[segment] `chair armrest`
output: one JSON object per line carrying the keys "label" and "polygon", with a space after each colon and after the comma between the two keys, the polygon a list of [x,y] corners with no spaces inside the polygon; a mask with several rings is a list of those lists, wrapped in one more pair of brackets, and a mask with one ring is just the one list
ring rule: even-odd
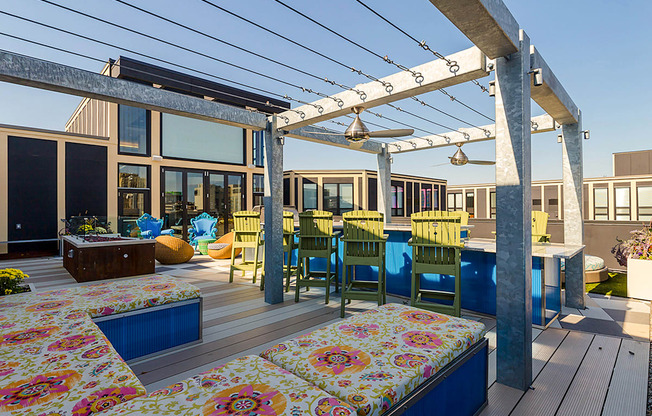
{"label": "chair armrest", "polygon": [[161,235],[172,235],[174,234],[174,230],[172,229],[161,230]]}

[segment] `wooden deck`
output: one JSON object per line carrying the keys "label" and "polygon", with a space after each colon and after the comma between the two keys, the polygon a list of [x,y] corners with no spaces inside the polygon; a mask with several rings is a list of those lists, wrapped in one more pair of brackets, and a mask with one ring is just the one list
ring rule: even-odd
{"label": "wooden deck", "polygon": [[[533,386],[525,393],[496,383],[495,319],[465,313],[465,317],[482,321],[489,330],[487,336],[490,344],[489,405],[481,415],[645,415],[647,395],[647,379],[649,359],[649,343],[632,340],[563,329],[533,330]],[[323,290],[313,288],[307,293],[303,293],[299,303],[294,303],[292,290],[283,304],[269,305],[264,302],[262,292],[246,278],[236,278],[235,284],[229,284],[227,264],[210,261],[204,256],[196,256],[191,264],[175,267],[159,267],[158,271],[197,285],[203,292],[203,342],[168,354],[129,363],[149,392],[209,369],[243,355],[255,354],[278,342],[310,331],[339,320],[339,297],[333,296],[330,305],[323,304]],[[49,290],[77,284],[62,266],[61,259],[43,258],[41,259],[0,262],[0,268],[11,267],[19,268],[30,275],[29,281],[35,284],[37,290]],[[369,302],[354,301],[347,311],[353,314],[375,306]]]}

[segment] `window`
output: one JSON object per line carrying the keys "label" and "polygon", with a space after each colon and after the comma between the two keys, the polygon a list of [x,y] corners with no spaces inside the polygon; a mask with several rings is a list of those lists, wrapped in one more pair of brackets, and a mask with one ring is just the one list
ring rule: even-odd
{"label": "window", "polygon": [[532,210],[535,211],[542,211],[542,200],[539,198],[532,200]]}
{"label": "window", "polygon": [[439,208],[439,202],[438,195],[439,195],[437,187],[434,187],[433,190],[432,197],[432,201],[433,209],[436,210]]}
{"label": "window", "polygon": [[118,134],[119,146],[119,152],[122,153],[149,156],[149,112],[145,109],[123,105],[119,105],[118,110],[118,120],[119,130]]}
{"label": "window", "polygon": [[608,212],[608,188],[594,188],[594,219],[597,220],[605,220],[605,221],[609,219]]}
{"label": "window", "polygon": [[496,218],[496,193],[495,191],[491,191],[489,195],[490,195],[490,218]]}
{"label": "window", "polygon": [[352,210],[353,206],[353,184],[324,184],[323,190],[324,194],[324,210],[327,211],[333,212],[334,215],[342,215],[342,213]]}
{"label": "window", "polygon": [[255,206],[264,204],[264,175],[254,174],[253,177],[253,205]]}
{"label": "window", "polygon": [[615,219],[618,221],[628,221],[631,219],[630,198],[630,187],[615,187]]}
{"label": "window", "polygon": [[643,221],[652,221],[652,186],[640,186],[637,188],[638,204],[638,220]]}
{"label": "window", "polygon": [[162,156],[185,159],[227,163],[244,164],[244,129],[212,122],[168,114],[162,114]]}
{"label": "window", "polygon": [[404,216],[404,187],[401,185],[391,185],[392,208],[391,212],[392,216]]}
{"label": "window", "polygon": [[264,131],[253,131],[253,165],[260,167],[264,166]]}
{"label": "window", "polygon": [[303,211],[312,210],[317,210],[317,183],[303,183]]}
{"label": "window", "polygon": [[462,206],[463,208],[462,202],[463,194],[461,193],[449,193],[447,197],[448,199],[447,203],[448,201],[447,207],[448,211],[462,211]]}
{"label": "window", "polygon": [[466,192],[466,210],[470,215],[471,218],[475,217],[474,216],[474,197],[475,195],[473,191],[469,192]]}
{"label": "window", "polygon": [[[422,186],[421,191],[421,211],[427,211],[432,209],[432,188],[428,185],[420,185]],[[428,187],[424,188],[424,186],[428,186]]]}
{"label": "window", "polygon": [[124,164],[118,164],[118,232],[125,236],[129,236],[136,227],[135,222],[137,218],[150,211],[150,196],[149,167],[145,166]]}

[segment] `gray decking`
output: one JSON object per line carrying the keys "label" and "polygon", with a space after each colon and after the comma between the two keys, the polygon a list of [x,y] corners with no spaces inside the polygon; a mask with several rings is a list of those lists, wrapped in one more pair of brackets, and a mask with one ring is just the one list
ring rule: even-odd
{"label": "gray decking", "polygon": [[[494,319],[468,314],[469,318],[480,320],[490,329],[487,335],[490,343],[489,405],[481,415],[645,415],[649,343],[564,329],[533,330],[533,368],[534,384],[526,393],[495,383],[495,323]],[[178,351],[131,363],[133,369],[149,391],[165,386],[216,366],[241,355],[256,354],[275,343],[339,320],[339,298],[335,295],[329,305],[323,304],[323,290],[313,289],[307,293],[302,293],[301,302],[294,304],[292,291],[284,303],[275,305],[264,304],[262,292],[250,283],[250,279],[237,277],[235,284],[229,284],[226,263],[209,261],[205,256],[195,256],[192,264],[178,267],[161,267],[156,269],[194,284],[202,289],[204,300],[204,315],[203,342]],[[30,275],[29,281],[39,290],[48,290],[77,284],[63,268],[60,259],[44,258],[43,259],[0,262],[0,268],[18,267]],[[353,302],[346,312],[356,313],[374,306],[372,302]]]}

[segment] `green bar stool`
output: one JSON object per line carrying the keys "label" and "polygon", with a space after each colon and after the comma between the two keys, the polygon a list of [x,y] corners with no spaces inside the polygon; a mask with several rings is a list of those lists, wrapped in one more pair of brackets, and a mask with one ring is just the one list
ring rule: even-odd
{"label": "green bar stool", "polygon": [[[233,282],[233,272],[236,270],[242,271],[243,275],[248,271],[253,271],[253,283],[256,283],[258,268],[262,271],[261,276],[260,289],[264,290],[264,259],[259,261],[259,250],[263,243],[260,216],[260,212],[246,211],[241,211],[233,213],[234,227],[234,237],[232,247],[229,283]],[[245,249],[254,248],[254,258],[251,260],[246,260]],[[236,250],[242,248],[242,262],[235,265]]]}
{"label": "green bar stool", "polygon": [[[333,233],[333,213],[325,211],[307,211],[299,214],[299,238],[297,258],[297,274],[295,294],[295,302],[299,301],[301,287],[306,287],[307,291],[311,287],[325,287],[325,303],[329,304],[330,288],[333,281],[337,292],[339,279],[338,266],[338,248],[337,237],[339,233]],[[326,259],[326,272],[310,271],[310,257]],[[331,270],[331,259],[334,254],[335,270]]]}
{"label": "green bar stool", "polygon": [[285,291],[288,292],[290,287],[290,280],[292,275],[297,273],[297,267],[292,265],[292,252],[296,249],[295,238],[296,233],[294,229],[294,214],[289,211],[283,211],[283,241],[284,263],[284,273],[286,278]]}
{"label": "green bar stool", "polygon": [[[364,211],[360,210],[343,213],[343,274],[341,304],[341,317],[345,317],[345,305],[353,299],[362,300],[377,300],[379,306],[386,302],[386,290],[385,249],[387,237],[384,233],[384,215],[376,211]],[[354,274],[355,266],[378,266],[378,282],[356,280]]]}
{"label": "green bar stool", "polygon": [[[407,244],[412,247],[412,268],[411,305],[413,306],[459,317],[461,312],[461,251],[463,244],[460,239],[460,216],[453,212],[426,211],[412,214],[411,219],[412,237]],[[422,273],[433,273],[451,276],[455,279],[454,292],[422,289],[420,283]],[[435,302],[428,302],[424,299],[452,301],[452,305]]]}

